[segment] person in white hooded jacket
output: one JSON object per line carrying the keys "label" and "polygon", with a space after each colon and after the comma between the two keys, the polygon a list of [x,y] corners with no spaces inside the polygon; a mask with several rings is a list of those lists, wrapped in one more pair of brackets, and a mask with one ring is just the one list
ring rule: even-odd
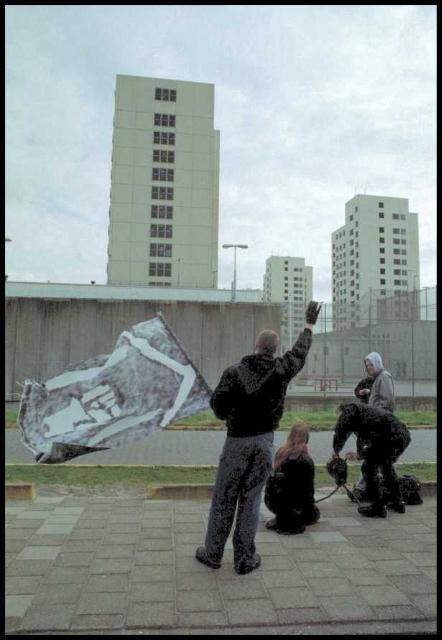
{"label": "person in white hooded jacket", "polygon": [[368,401],[368,405],[377,408],[393,413],[395,408],[394,387],[393,379],[390,373],[383,367],[383,363],[380,354],[376,352],[372,352],[365,357],[364,361],[368,375],[375,379],[369,393]]}
{"label": "person in white hooded jacket", "polygon": [[[359,388],[359,384],[355,390],[355,395],[370,406],[390,413],[394,412],[395,405],[394,390],[394,383],[391,374],[384,368],[381,356],[376,352],[372,352],[364,358],[365,367],[369,377],[367,380],[367,388]],[[361,476],[354,488],[354,493],[358,499],[364,499],[366,496],[367,483],[366,474],[366,465],[364,462],[361,467]]]}

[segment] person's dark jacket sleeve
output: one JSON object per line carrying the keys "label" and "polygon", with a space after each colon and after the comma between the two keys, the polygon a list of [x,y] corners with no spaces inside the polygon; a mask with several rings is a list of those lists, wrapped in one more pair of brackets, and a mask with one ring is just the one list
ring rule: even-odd
{"label": "person's dark jacket sleeve", "polygon": [[310,348],[312,343],[312,331],[306,327],[299,335],[297,340],[290,350],[289,350],[279,359],[282,366],[285,377],[289,380],[295,376],[303,368]]}
{"label": "person's dark jacket sleeve", "polygon": [[224,371],[220,381],[211,396],[210,405],[216,417],[221,420],[227,419],[235,403],[234,403],[237,393],[238,384],[234,369],[232,366]]}
{"label": "person's dark jacket sleeve", "polygon": [[333,450],[338,453],[342,450],[351,432],[348,427],[342,419],[339,419],[335,427],[334,435],[333,440]]}

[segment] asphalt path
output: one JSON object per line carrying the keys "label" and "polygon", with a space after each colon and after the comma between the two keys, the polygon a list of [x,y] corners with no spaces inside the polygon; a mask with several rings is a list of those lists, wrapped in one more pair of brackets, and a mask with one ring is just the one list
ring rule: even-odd
{"label": "asphalt path", "polygon": [[[226,431],[161,431],[130,447],[98,452],[78,457],[64,464],[128,464],[139,465],[143,464],[156,465],[217,465],[226,435]],[[419,430],[410,430],[412,441],[398,462],[436,462],[436,429],[421,429]],[[35,460],[32,452],[23,444],[18,430],[5,430],[5,455],[6,463],[31,463]],[[309,449],[313,459],[317,464],[326,463],[330,456],[333,432],[310,433]],[[286,441],[288,432],[275,432],[275,450]],[[343,452],[356,450],[355,436],[350,436]]]}

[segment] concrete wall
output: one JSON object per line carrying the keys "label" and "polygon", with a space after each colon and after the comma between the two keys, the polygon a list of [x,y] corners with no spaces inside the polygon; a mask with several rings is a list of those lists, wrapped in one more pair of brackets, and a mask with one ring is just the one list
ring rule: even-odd
{"label": "concrete wall", "polygon": [[18,399],[22,388],[16,383],[28,378],[43,382],[64,370],[66,366],[97,355],[111,353],[120,333],[135,324],[153,318],[158,310],[162,313],[171,328],[182,341],[194,363],[212,388],[216,385],[223,370],[243,356],[254,352],[254,339],[257,333],[266,328],[280,331],[280,305],[242,303],[164,302],[130,300],[40,299],[8,297],[6,301],[6,333],[5,400]]}

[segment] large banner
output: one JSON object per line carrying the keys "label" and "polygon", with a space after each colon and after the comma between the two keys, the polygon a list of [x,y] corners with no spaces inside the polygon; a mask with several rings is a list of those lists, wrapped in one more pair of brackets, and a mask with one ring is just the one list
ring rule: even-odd
{"label": "large banner", "polygon": [[208,409],[211,391],[204,379],[195,367],[178,339],[167,325],[160,313],[156,318],[136,325],[121,334],[111,355],[101,355],[67,368],[65,372],[42,384],[31,380],[25,380],[18,419],[24,444],[34,453],[37,463],[60,463],[72,458],[95,451],[131,445],[176,420]]}

